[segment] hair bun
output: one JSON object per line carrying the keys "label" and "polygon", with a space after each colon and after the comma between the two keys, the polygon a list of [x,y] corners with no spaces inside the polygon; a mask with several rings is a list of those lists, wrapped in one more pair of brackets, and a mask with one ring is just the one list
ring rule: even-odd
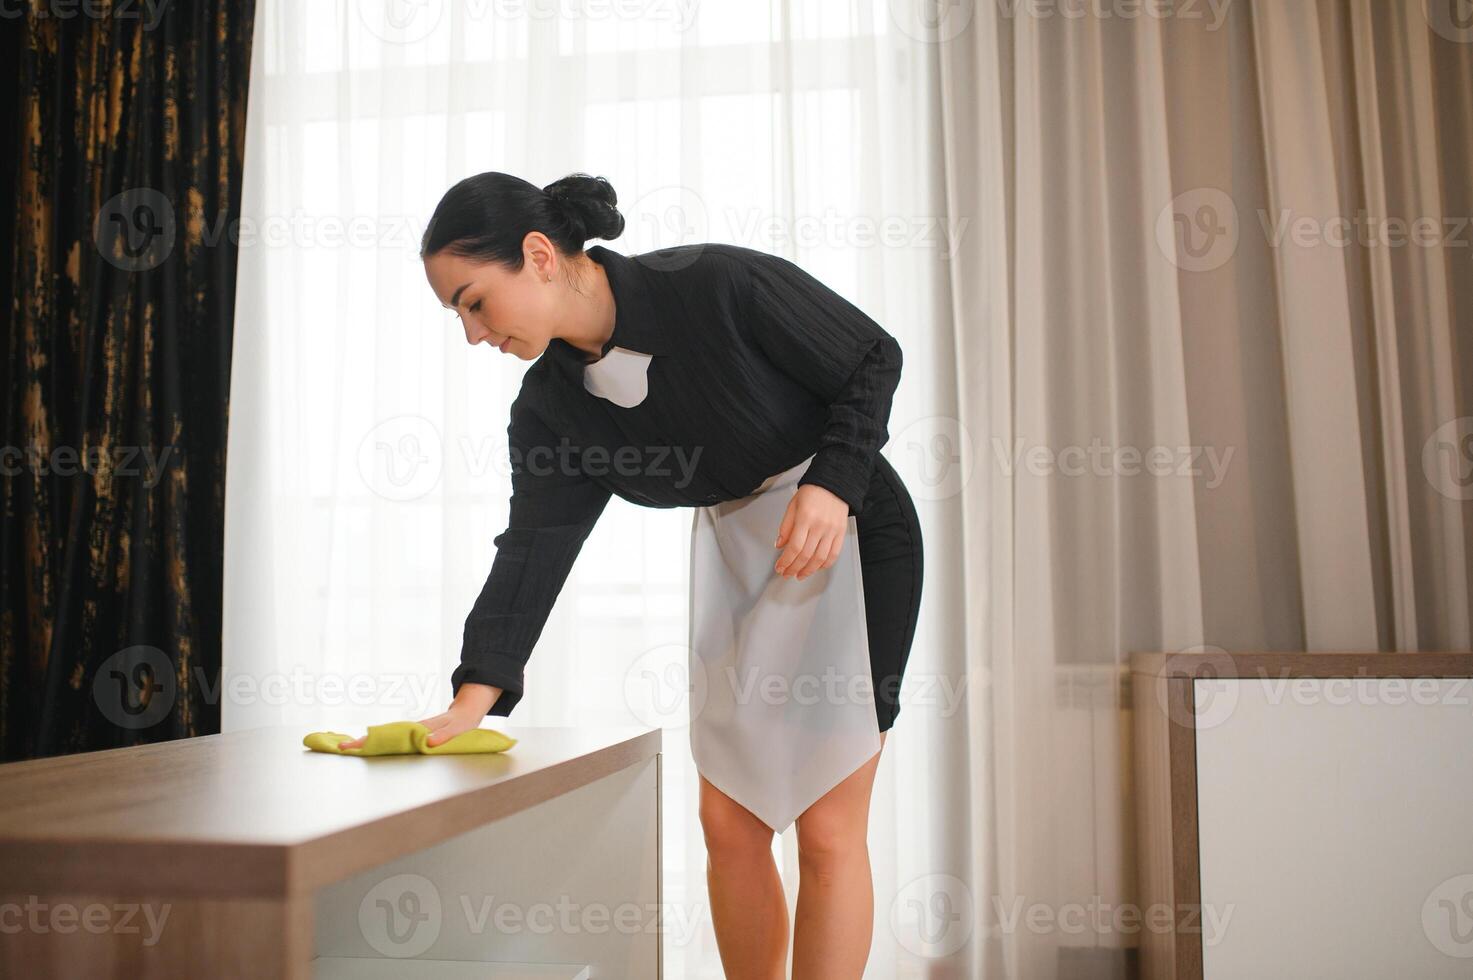
{"label": "hair bun", "polygon": [[564,215],[574,227],[575,237],[585,241],[590,238],[615,239],[621,234],[625,225],[624,219],[617,209],[617,196],[610,182],[604,178],[578,172],[559,179],[543,188],[555,208]]}

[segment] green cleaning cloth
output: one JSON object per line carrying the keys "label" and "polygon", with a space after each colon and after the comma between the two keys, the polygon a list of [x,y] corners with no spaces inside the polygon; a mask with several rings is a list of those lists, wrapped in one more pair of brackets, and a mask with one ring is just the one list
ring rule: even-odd
{"label": "green cleaning cloth", "polygon": [[494,730],[477,728],[462,733],[436,746],[429,746],[426,741],[432,730],[419,722],[399,721],[368,727],[364,746],[344,751],[338,747],[341,742],[352,740],[354,736],[331,732],[313,732],[304,737],[303,744],[313,751],[343,755],[370,756],[404,754],[463,754],[503,752],[517,743],[516,739]]}

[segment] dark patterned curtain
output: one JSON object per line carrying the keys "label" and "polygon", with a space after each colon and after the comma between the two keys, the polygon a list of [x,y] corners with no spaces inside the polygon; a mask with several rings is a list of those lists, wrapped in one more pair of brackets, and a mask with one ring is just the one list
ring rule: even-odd
{"label": "dark patterned curtain", "polygon": [[16,91],[0,117],[18,154],[4,174],[16,198],[3,230],[6,271],[0,460],[0,748],[6,761],[218,732],[225,446],[236,258],[233,228],[239,205],[254,0],[56,3],[38,0],[6,10],[3,71]]}

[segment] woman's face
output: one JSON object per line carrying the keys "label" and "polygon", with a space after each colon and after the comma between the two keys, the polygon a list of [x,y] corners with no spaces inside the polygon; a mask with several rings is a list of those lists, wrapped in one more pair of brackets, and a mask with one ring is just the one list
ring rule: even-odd
{"label": "woman's face", "polygon": [[555,280],[555,249],[545,237],[535,233],[528,236],[522,269],[512,273],[500,264],[449,254],[443,250],[423,260],[427,278],[438,300],[459,315],[468,344],[485,343],[528,362],[540,357],[555,334],[556,311],[554,286],[545,279],[550,276]]}

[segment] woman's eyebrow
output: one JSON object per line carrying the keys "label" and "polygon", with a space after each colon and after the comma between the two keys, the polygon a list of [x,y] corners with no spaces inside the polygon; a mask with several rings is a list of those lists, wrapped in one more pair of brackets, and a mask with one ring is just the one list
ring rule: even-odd
{"label": "woman's eyebrow", "polygon": [[459,305],[459,298],[461,294],[472,283],[466,283],[456,289],[451,298],[450,303],[447,308],[453,309]]}

